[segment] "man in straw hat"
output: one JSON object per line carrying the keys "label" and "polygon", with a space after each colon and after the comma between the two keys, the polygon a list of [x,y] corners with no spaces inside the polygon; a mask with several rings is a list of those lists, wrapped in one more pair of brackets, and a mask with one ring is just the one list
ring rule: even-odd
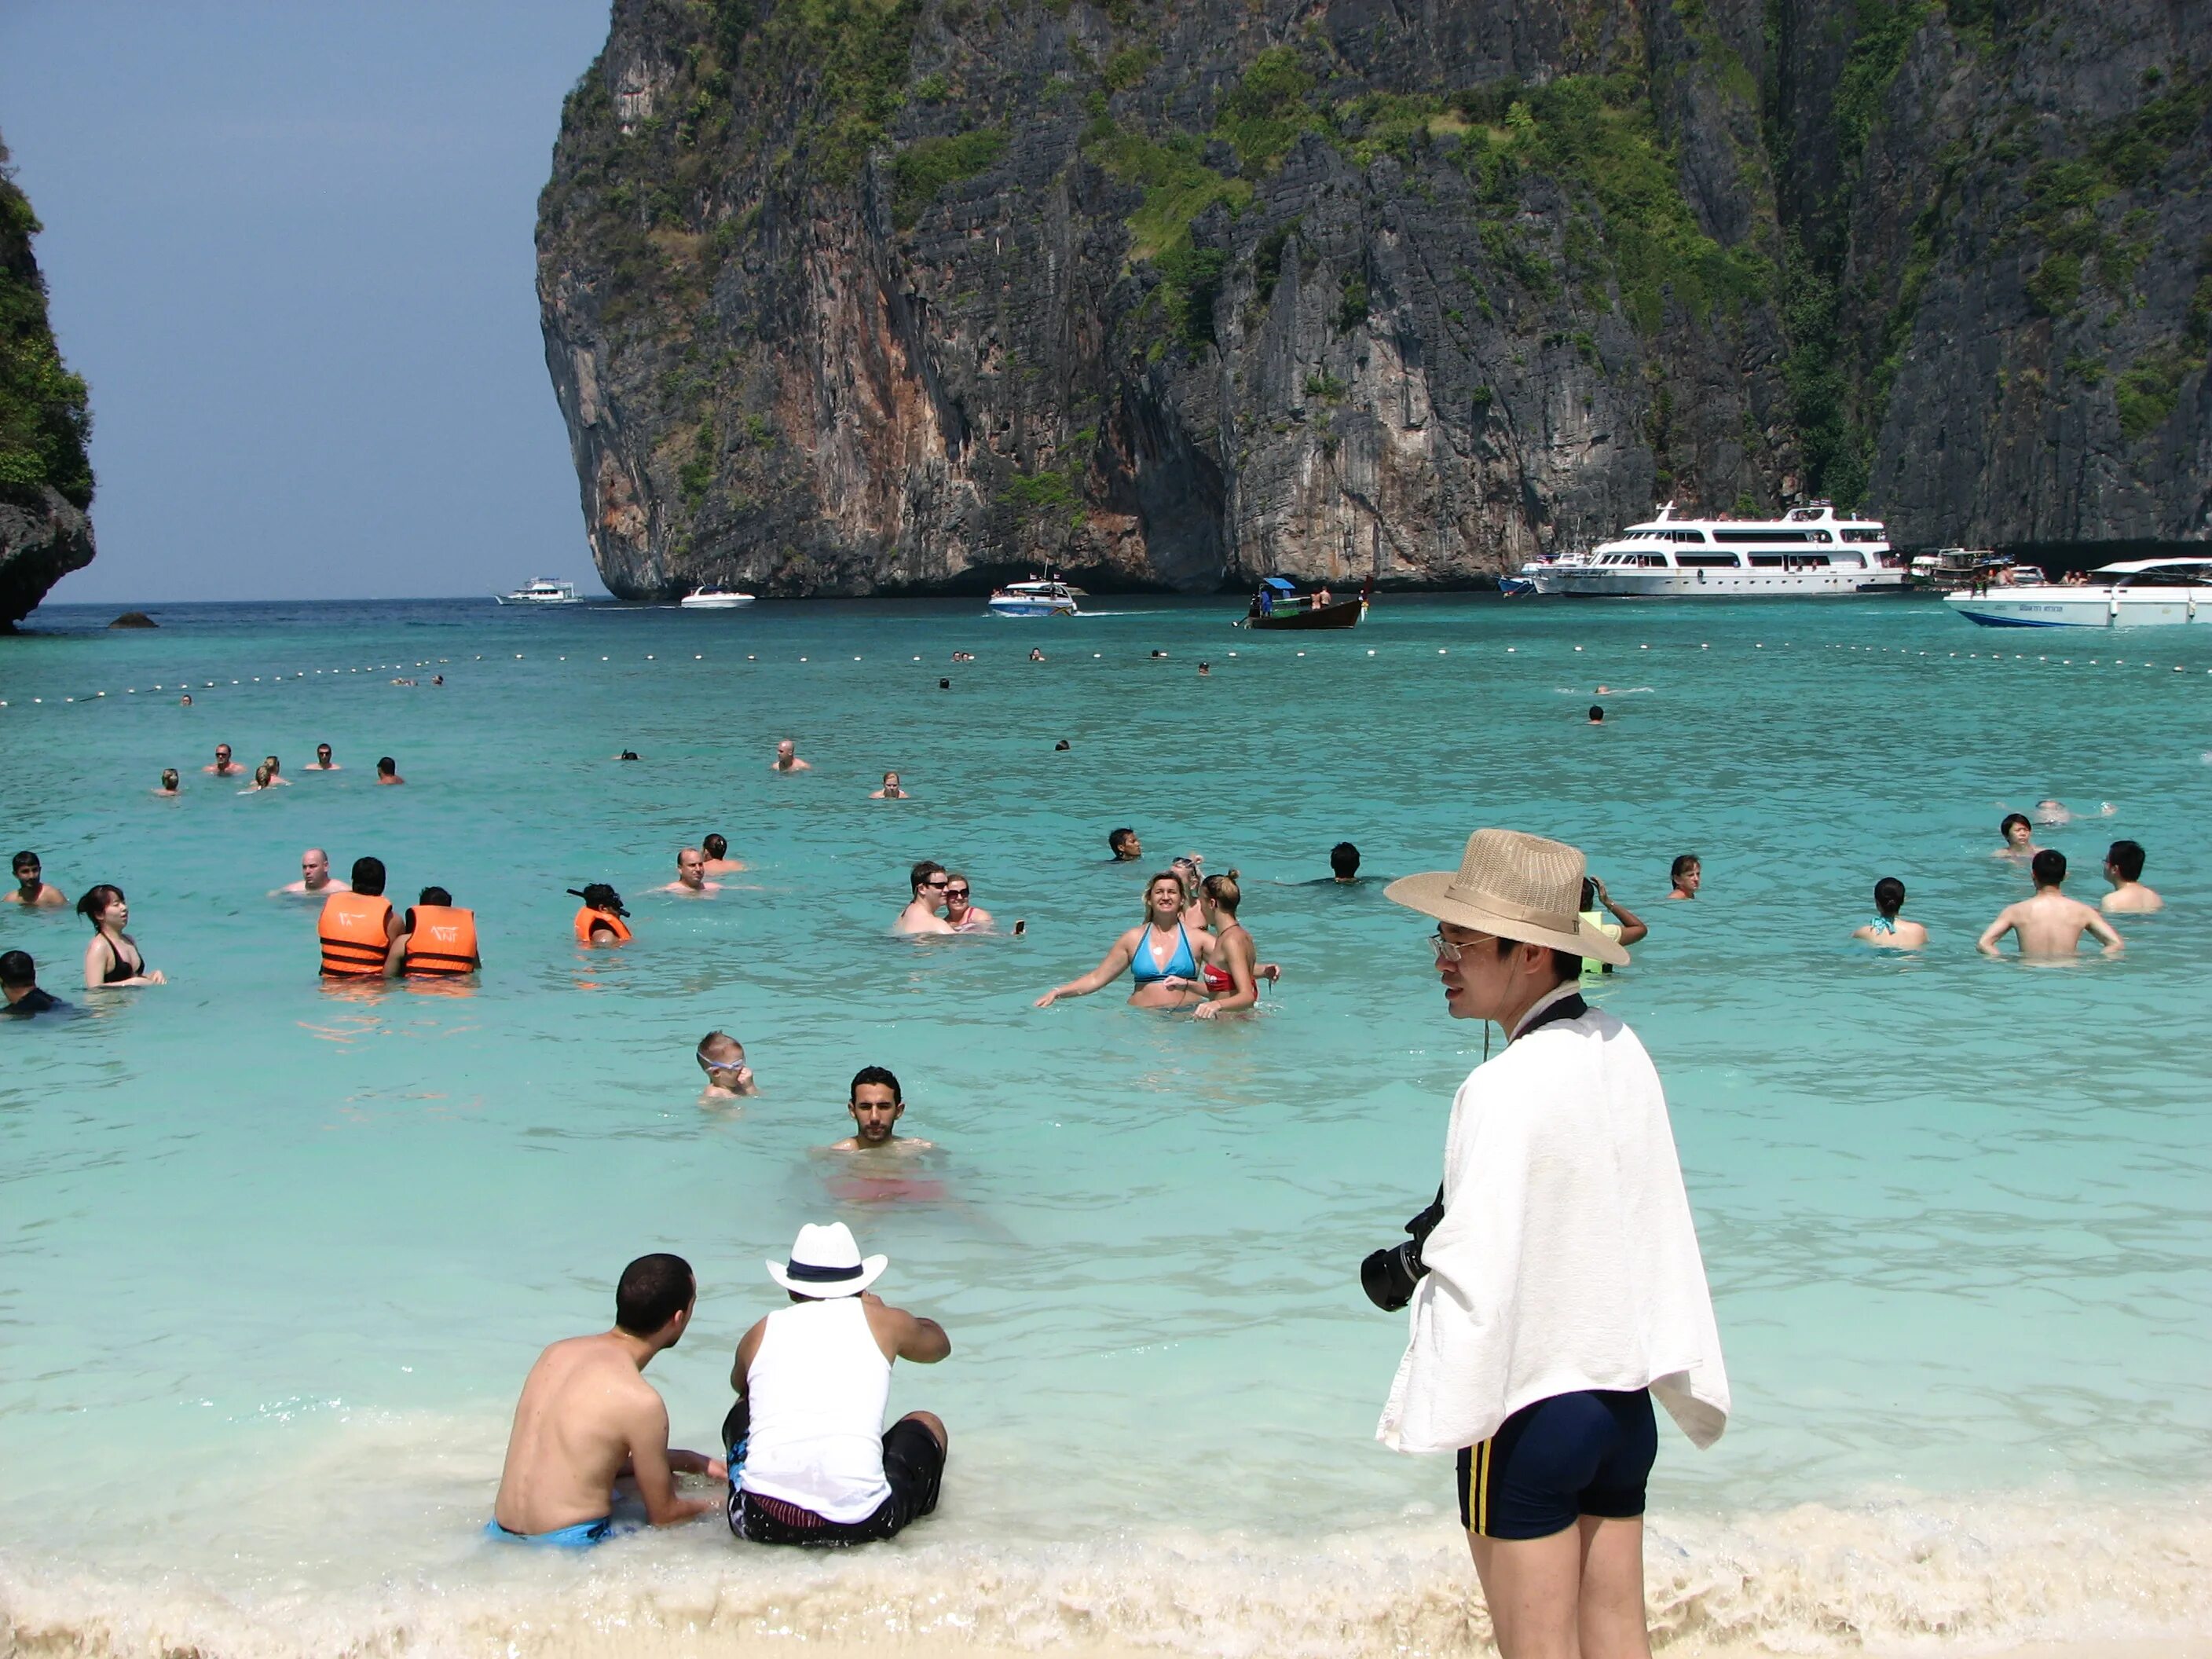
{"label": "man in straw hat", "polygon": [[933,1364],[951,1354],[950,1338],[936,1322],[887,1305],[867,1290],[888,1265],[882,1254],[862,1258],[852,1231],[842,1223],[803,1225],[785,1263],[767,1262],[769,1276],[788,1292],[792,1304],[756,1322],[738,1341],[731,1382],[739,1396],[723,1429],[732,1470],[726,1516],[733,1534],[756,1542],[841,1547],[888,1538],[936,1507],[947,1449],[946,1427],[933,1413],[914,1412],[884,1431],[892,1363],[898,1358]]}
{"label": "man in straw hat", "polygon": [[1461,1512],[1504,1659],[1648,1656],[1641,1558],[1645,1483],[1656,1451],[1654,1395],[1698,1446],[1710,1445],[1723,1430],[1730,1401],[1708,1290],[1659,1079],[1646,1051],[1619,1018],[1585,1006],[1577,989],[1583,957],[1625,964],[1628,952],[1577,916],[1585,859],[1577,848],[1525,834],[1486,828],[1469,837],[1460,870],[1414,875],[1389,884],[1388,897],[1440,921],[1431,943],[1449,1014],[1497,1023],[1509,1040],[1458,1088],[1449,1123],[1439,1220],[1412,1252],[1410,1340],[1376,1431],[1383,1443],[1406,1453],[1457,1452]]}

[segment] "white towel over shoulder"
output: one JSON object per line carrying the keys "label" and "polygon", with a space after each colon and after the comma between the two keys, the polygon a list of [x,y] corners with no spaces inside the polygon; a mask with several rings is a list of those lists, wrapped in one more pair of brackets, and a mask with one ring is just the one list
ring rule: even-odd
{"label": "white towel over shoulder", "polygon": [[1446,1150],[1444,1216],[1423,1249],[1428,1270],[1410,1306],[1410,1340],[1377,1429],[1378,1440],[1408,1454],[1451,1451],[1485,1441],[1519,1407],[1566,1392],[1650,1389],[1696,1445],[1709,1446],[1723,1431],[1731,1401],[1704,1268],[1659,1078],[1642,1043],[1619,1018],[1595,1010],[1533,1030],[1469,1075],[1455,1097]]}

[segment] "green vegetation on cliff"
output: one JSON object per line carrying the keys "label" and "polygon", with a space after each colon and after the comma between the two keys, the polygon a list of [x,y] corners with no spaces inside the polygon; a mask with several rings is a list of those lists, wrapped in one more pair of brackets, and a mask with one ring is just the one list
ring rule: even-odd
{"label": "green vegetation on cliff", "polygon": [[0,147],[0,495],[33,501],[49,486],[79,509],[90,505],[94,484],[86,448],[91,426],[85,382],[65,368],[56,349],[48,320],[46,288],[32,255],[31,239],[40,228],[29,204],[6,167],[6,150]]}

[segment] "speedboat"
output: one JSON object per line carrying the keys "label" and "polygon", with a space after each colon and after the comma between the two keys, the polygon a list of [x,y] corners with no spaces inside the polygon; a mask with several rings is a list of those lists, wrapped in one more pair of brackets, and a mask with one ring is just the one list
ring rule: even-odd
{"label": "speedboat", "polygon": [[1968,620],[1984,626],[2108,628],[2212,623],[2212,556],[2120,562],[2097,568],[2086,584],[2050,583],[2035,571],[2035,580],[2021,580],[2017,567],[2012,580],[1983,592],[1957,592],[1947,595],[1943,602]]}
{"label": "speedboat", "polygon": [[678,600],[681,607],[699,610],[720,610],[738,608],[753,604],[756,597],[750,593],[720,589],[717,587],[703,586]]}
{"label": "speedboat", "polygon": [[1079,615],[1077,601],[1082,592],[1056,579],[1041,579],[1013,583],[994,592],[988,602],[988,610],[996,616],[1019,617]]}
{"label": "speedboat", "polygon": [[580,602],[576,584],[568,580],[539,577],[532,580],[523,586],[506,595],[495,595],[495,601],[501,605],[572,605]]}
{"label": "speedboat", "polygon": [[1618,539],[1522,570],[1540,593],[1585,597],[1749,598],[1812,595],[1833,596],[1906,590],[1909,573],[1892,553],[1883,524],[1819,501],[1790,510],[1778,520],[1678,517],[1669,501],[1649,521],[1629,526]]}

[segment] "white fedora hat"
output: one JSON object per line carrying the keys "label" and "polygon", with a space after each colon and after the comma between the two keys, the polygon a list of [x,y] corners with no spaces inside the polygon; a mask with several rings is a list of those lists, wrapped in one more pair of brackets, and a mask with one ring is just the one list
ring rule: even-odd
{"label": "white fedora hat", "polygon": [[770,1279],[787,1290],[812,1298],[828,1299],[857,1295],[872,1285],[888,1266],[888,1256],[876,1254],[863,1260],[852,1231],[842,1221],[824,1225],[808,1224],[801,1227],[786,1263],[765,1262]]}
{"label": "white fedora hat", "polygon": [[1482,829],[1470,836],[1459,871],[1413,874],[1392,883],[1384,890],[1387,898],[1426,915],[1497,937],[1536,944],[1616,965],[1627,963],[1630,955],[1619,943],[1583,921],[1579,913],[1585,862],[1581,850],[1561,842],[1501,829]]}

